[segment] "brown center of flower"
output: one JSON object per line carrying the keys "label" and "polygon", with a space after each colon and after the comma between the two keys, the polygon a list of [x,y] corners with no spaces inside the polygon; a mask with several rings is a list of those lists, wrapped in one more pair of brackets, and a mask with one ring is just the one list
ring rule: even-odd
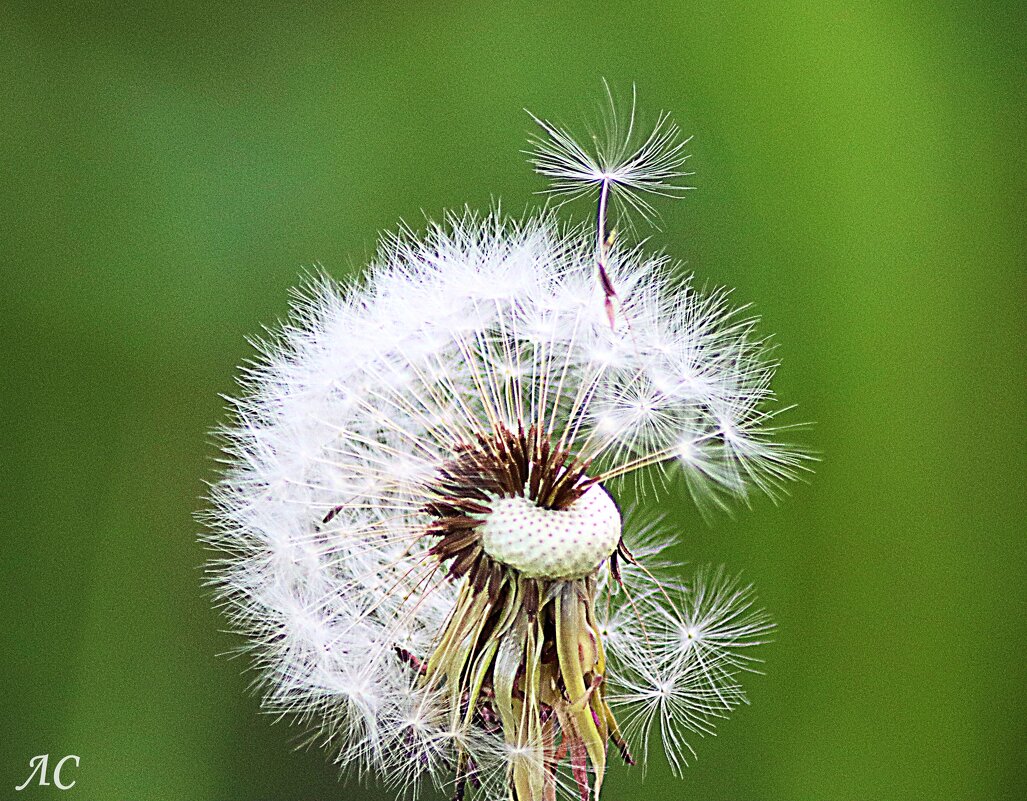
{"label": "brown center of flower", "polygon": [[467,575],[477,591],[488,591],[494,600],[503,571],[503,561],[491,558],[483,541],[482,529],[498,506],[509,507],[508,499],[520,498],[541,510],[568,511],[597,483],[586,475],[588,463],[575,457],[566,449],[556,446],[534,426],[525,431],[521,426],[516,433],[501,425],[492,436],[479,435],[475,443],[461,443],[454,448],[454,455],[438,472],[433,490],[434,498],[424,508],[434,518],[427,530],[427,535],[441,537],[430,551],[442,561],[449,561],[448,574],[455,579]]}

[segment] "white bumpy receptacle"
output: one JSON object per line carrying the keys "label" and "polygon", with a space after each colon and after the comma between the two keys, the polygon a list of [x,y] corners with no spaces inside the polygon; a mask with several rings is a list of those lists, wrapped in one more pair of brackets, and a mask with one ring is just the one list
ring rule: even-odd
{"label": "white bumpy receptacle", "polygon": [[511,566],[529,578],[576,579],[593,573],[615,550],[621,537],[621,516],[614,500],[602,486],[594,484],[567,509],[557,510],[541,508],[529,499],[521,496],[494,499],[491,503],[492,511],[484,516],[485,522],[479,530],[485,552],[499,562]]}

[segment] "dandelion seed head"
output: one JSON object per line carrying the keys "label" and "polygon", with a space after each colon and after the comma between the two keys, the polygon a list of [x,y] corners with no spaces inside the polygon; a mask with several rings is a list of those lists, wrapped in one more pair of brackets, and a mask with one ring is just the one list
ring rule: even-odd
{"label": "dandelion seed head", "polygon": [[[222,430],[226,470],[211,491],[207,541],[221,553],[210,566],[220,605],[249,642],[266,708],[310,727],[341,764],[381,776],[403,793],[415,795],[426,785],[481,796],[533,801],[600,791],[610,742],[630,764],[637,746],[658,735],[676,767],[691,757],[687,733],[710,733],[716,721],[745,699],[737,678],[757,664],[750,651],[770,629],[747,589],[719,572],[701,572],[686,586],[667,559],[665,529],[621,512],[619,479],[656,467],[658,500],[689,490],[703,509],[760,490],[774,495],[803,467],[804,455],[782,441],[770,382],[774,366],[751,318],[729,304],[726,291],[703,291],[676,277],[669,259],[612,240],[600,219],[598,231],[560,224],[551,209],[521,220],[464,212],[418,233],[405,229],[385,237],[363,280],[341,283],[317,275],[298,293],[290,319],[255,343],[259,355],[243,370],[230,421]],[[634,112],[616,145],[590,154],[563,130],[545,122],[535,164],[559,192],[608,191],[647,216],[650,195],[674,194],[684,158],[676,127],[664,116],[636,148]]]}

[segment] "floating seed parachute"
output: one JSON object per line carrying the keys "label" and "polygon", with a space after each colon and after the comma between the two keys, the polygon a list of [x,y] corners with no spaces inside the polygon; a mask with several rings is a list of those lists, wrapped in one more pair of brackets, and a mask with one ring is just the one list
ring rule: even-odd
{"label": "floating seed parachute", "polygon": [[533,161],[562,194],[595,193],[599,210],[595,228],[563,228],[548,210],[521,222],[470,213],[451,217],[420,237],[408,232],[386,238],[363,283],[341,285],[324,278],[305,289],[290,321],[259,346],[262,355],[245,371],[232,420],[224,429],[226,468],[211,493],[208,542],[222,553],[211,569],[221,602],[237,628],[248,635],[269,710],[292,713],[347,765],[407,792],[433,783],[455,796],[522,801],[599,797],[611,750],[632,765],[656,734],[676,769],[691,754],[685,736],[710,732],[715,721],[745,699],[737,678],[754,663],[749,650],[770,628],[745,587],[713,570],[682,585],[659,559],[667,538],[617,507],[626,477],[645,471],[660,491],[643,511],[658,518],[660,501],[688,491],[703,508],[758,490],[774,493],[802,467],[802,455],[779,442],[766,348],[721,291],[703,293],[674,278],[667,259],[615,241],[606,224],[609,199],[649,215],[644,193],[674,194],[684,156],[676,128],[665,118],[635,147],[634,113],[611,150],[590,155],[564,131],[544,121]]}

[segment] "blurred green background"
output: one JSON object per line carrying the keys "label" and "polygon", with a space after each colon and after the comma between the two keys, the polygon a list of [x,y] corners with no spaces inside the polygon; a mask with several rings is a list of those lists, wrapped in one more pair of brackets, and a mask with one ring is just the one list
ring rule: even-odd
{"label": "blurred green background", "polygon": [[0,11],[2,411],[0,798],[13,797],[36,753],[81,755],[73,791],[28,787],[17,798],[184,800],[378,798],[339,778],[320,751],[294,751],[299,731],[259,713],[242,660],[223,656],[238,644],[208,605],[193,518],[216,455],[208,437],[251,335],[283,315],[302,268],[319,263],[337,276],[359,268],[374,251],[377,231],[455,206],[524,208],[540,185],[520,153],[530,126],[522,107],[571,123],[586,120],[606,77],[621,89],[637,81],[643,110],[670,109],[692,140],[695,191],[683,203],[661,203],[665,228],[652,236],[705,280],[737,287],[737,299],[755,302],[780,345],[779,393],[816,425],[803,436],[825,456],[814,477],[776,507],[767,501],[706,526],[684,503],[673,514],[683,533],[679,557],[743,570],[780,626],[764,676],[749,681],[753,703],[696,746],[700,759],[679,783],[656,760],[639,790],[640,771],[614,770],[607,799],[1016,799],[1025,797],[1024,313],[1024,11],[1019,4],[844,3],[694,4],[670,1],[644,4],[442,3],[275,5],[6,3]]}

